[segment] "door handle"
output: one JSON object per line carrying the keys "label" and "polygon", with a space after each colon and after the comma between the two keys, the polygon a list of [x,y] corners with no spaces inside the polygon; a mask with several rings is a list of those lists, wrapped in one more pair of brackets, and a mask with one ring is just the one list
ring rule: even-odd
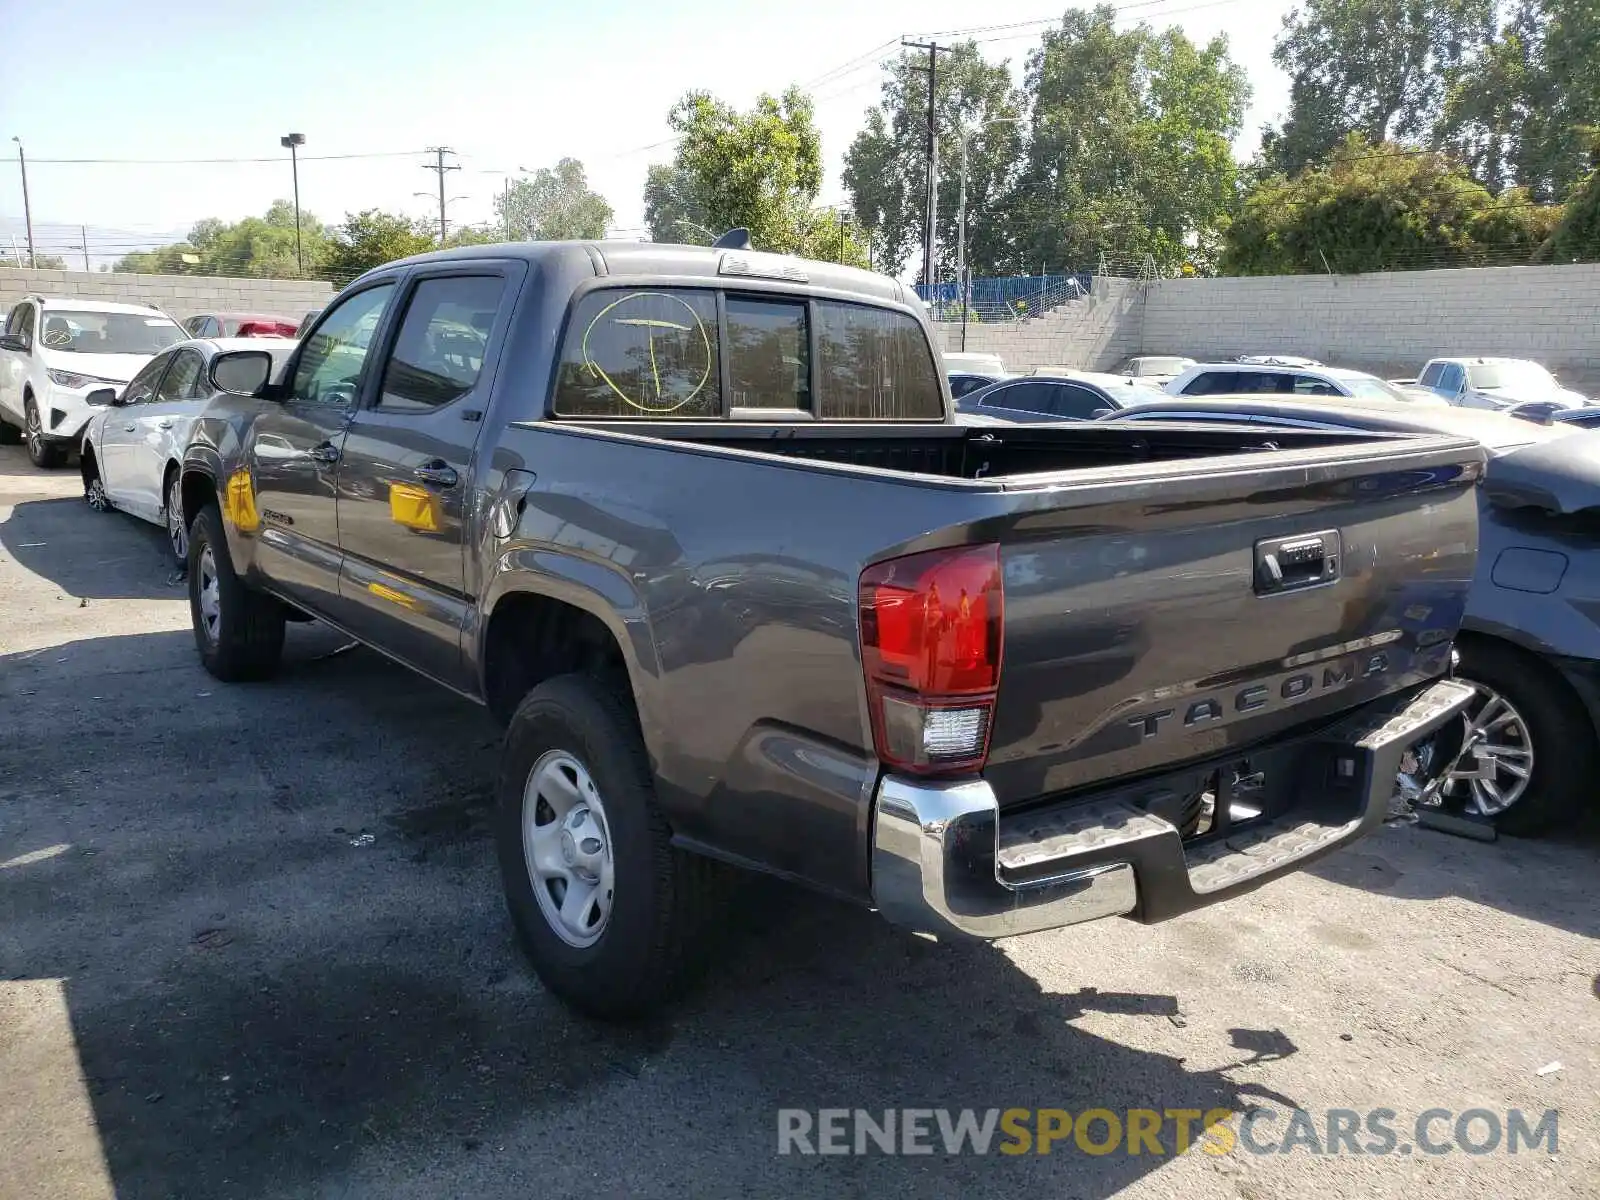
{"label": "door handle", "polygon": [[135,432],[137,428],[137,424],[127,424],[123,426],[125,432]]}
{"label": "door handle", "polygon": [[157,428],[164,431],[172,428],[174,422],[169,419],[163,419],[157,423]]}
{"label": "door handle", "polygon": [[459,478],[457,471],[446,463],[436,460],[414,468],[414,477],[420,481],[447,488],[455,486]]}
{"label": "door handle", "polygon": [[314,447],[308,453],[309,457],[319,463],[328,464],[336,463],[341,457],[341,449],[326,441]]}

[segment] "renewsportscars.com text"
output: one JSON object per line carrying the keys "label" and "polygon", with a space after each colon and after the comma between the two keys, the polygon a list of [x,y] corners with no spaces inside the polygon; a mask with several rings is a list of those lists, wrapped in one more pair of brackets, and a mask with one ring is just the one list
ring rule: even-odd
{"label": "renewsportscars.com text", "polygon": [[1423,1155],[1559,1152],[1557,1109],[1531,1115],[1515,1108],[1502,1113],[1480,1108],[1458,1111],[1436,1107],[1406,1118],[1387,1108],[1307,1110],[1258,1107],[1242,1113],[1227,1109],[1088,1109],[1075,1113],[1062,1109],[779,1109],[777,1116],[777,1152],[781,1155],[1019,1155],[1063,1152],[1096,1155],[1182,1155],[1197,1147],[1206,1154]]}

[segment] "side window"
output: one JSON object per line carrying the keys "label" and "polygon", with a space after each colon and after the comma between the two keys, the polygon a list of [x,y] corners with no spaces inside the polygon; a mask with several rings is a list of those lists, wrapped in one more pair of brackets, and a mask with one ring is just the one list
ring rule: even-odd
{"label": "side window", "polygon": [[999,390],[988,403],[992,406],[1009,410],[1048,413],[1055,411],[1053,400],[1054,387],[1040,383],[1020,383]]}
{"label": "side window", "polygon": [[139,371],[128,385],[123,394],[123,404],[130,405],[148,402],[153,396],[165,370],[173,357],[172,353],[164,353],[156,356]]}
{"label": "side window", "polygon": [[806,304],[802,301],[786,301],[730,296],[726,300],[727,355],[730,385],[729,408],[751,408],[811,411],[809,339]]}
{"label": "side window", "polygon": [[1202,395],[1223,394],[1235,390],[1236,372],[1214,371],[1199,373],[1184,387],[1181,394],[1186,395]]}
{"label": "side window", "polygon": [[341,407],[352,407],[358,395],[371,342],[394,292],[393,283],[385,283],[362,291],[340,303],[307,341],[296,365],[289,398],[296,402]]}
{"label": "side window", "polygon": [[34,306],[31,302],[25,301],[18,306],[18,323],[16,334],[31,351],[35,334],[35,313]]}
{"label": "side window", "polygon": [[1063,385],[1052,389],[1055,393],[1051,411],[1062,416],[1078,419],[1089,419],[1095,412],[1116,407],[1115,402],[1103,397],[1089,389],[1078,385]]}
{"label": "side window", "polygon": [[[26,339],[24,332],[25,324],[31,326],[32,315],[31,304],[25,300],[15,305],[9,314],[4,330],[6,336],[12,336]],[[26,347],[31,350],[31,343]]]}
{"label": "side window", "polygon": [[1335,396],[1343,394],[1330,383],[1320,378],[1309,376],[1301,376],[1294,379],[1293,392],[1298,395],[1321,396]]}
{"label": "side window", "polygon": [[183,329],[192,336],[202,336],[200,332],[200,328],[204,320],[203,316],[196,315],[188,318],[181,323]]}
{"label": "side window", "polygon": [[1461,390],[1465,377],[1464,368],[1457,364],[1447,364],[1443,369],[1439,386],[1448,393],[1455,393]]}
{"label": "side window", "polygon": [[194,398],[197,393],[197,387],[202,375],[203,361],[200,354],[191,348],[175,352],[171,366],[162,380],[156,398],[162,401],[178,401]]}
{"label": "side window", "polygon": [[451,403],[471,391],[479,379],[487,345],[506,284],[499,275],[424,279],[415,286],[390,357],[384,367],[379,406],[389,410],[425,412]]}
{"label": "side window", "polygon": [[1432,387],[1438,386],[1442,375],[1442,364],[1435,362],[1428,364],[1417,381],[1421,386]]}
{"label": "side window", "polygon": [[721,415],[716,299],[714,292],[690,289],[621,291],[608,289],[591,292],[579,301],[571,314],[557,371],[553,410],[560,416],[614,419],[709,418]]}
{"label": "side window", "polygon": [[907,314],[868,305],[819,300],[813,305],[817,318],[819,417],[831,419],[942,421],[944,405],[932,348],[922,326]]}

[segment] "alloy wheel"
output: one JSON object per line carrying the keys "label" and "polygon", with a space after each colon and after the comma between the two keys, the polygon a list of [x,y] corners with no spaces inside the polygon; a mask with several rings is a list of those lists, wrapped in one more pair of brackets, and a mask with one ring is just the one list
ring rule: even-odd
{"label": "alloy wheel", "polygon": [[183,521],[180,481],[175,475],[168,487],[166,499],[166,524],[169,540],[176,560],[180,563],[186,562],[188,553],[188,533]]}

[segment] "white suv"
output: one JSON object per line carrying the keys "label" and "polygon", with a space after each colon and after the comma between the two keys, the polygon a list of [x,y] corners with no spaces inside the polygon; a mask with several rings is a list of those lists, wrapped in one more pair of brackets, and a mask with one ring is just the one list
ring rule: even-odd
{"label": "white suv", "polygon": [[26,297],[11,309],[0,338],[0,442],[17,442],[19,431],[25,433],[30,460],[39,467],[59,466],[79,441],[93,410],[86,403],[89,392],[102,387],[122,388],[153,355],[187,337],[181,326],[153,306],[70,299],[53,299],[35,295]]}

